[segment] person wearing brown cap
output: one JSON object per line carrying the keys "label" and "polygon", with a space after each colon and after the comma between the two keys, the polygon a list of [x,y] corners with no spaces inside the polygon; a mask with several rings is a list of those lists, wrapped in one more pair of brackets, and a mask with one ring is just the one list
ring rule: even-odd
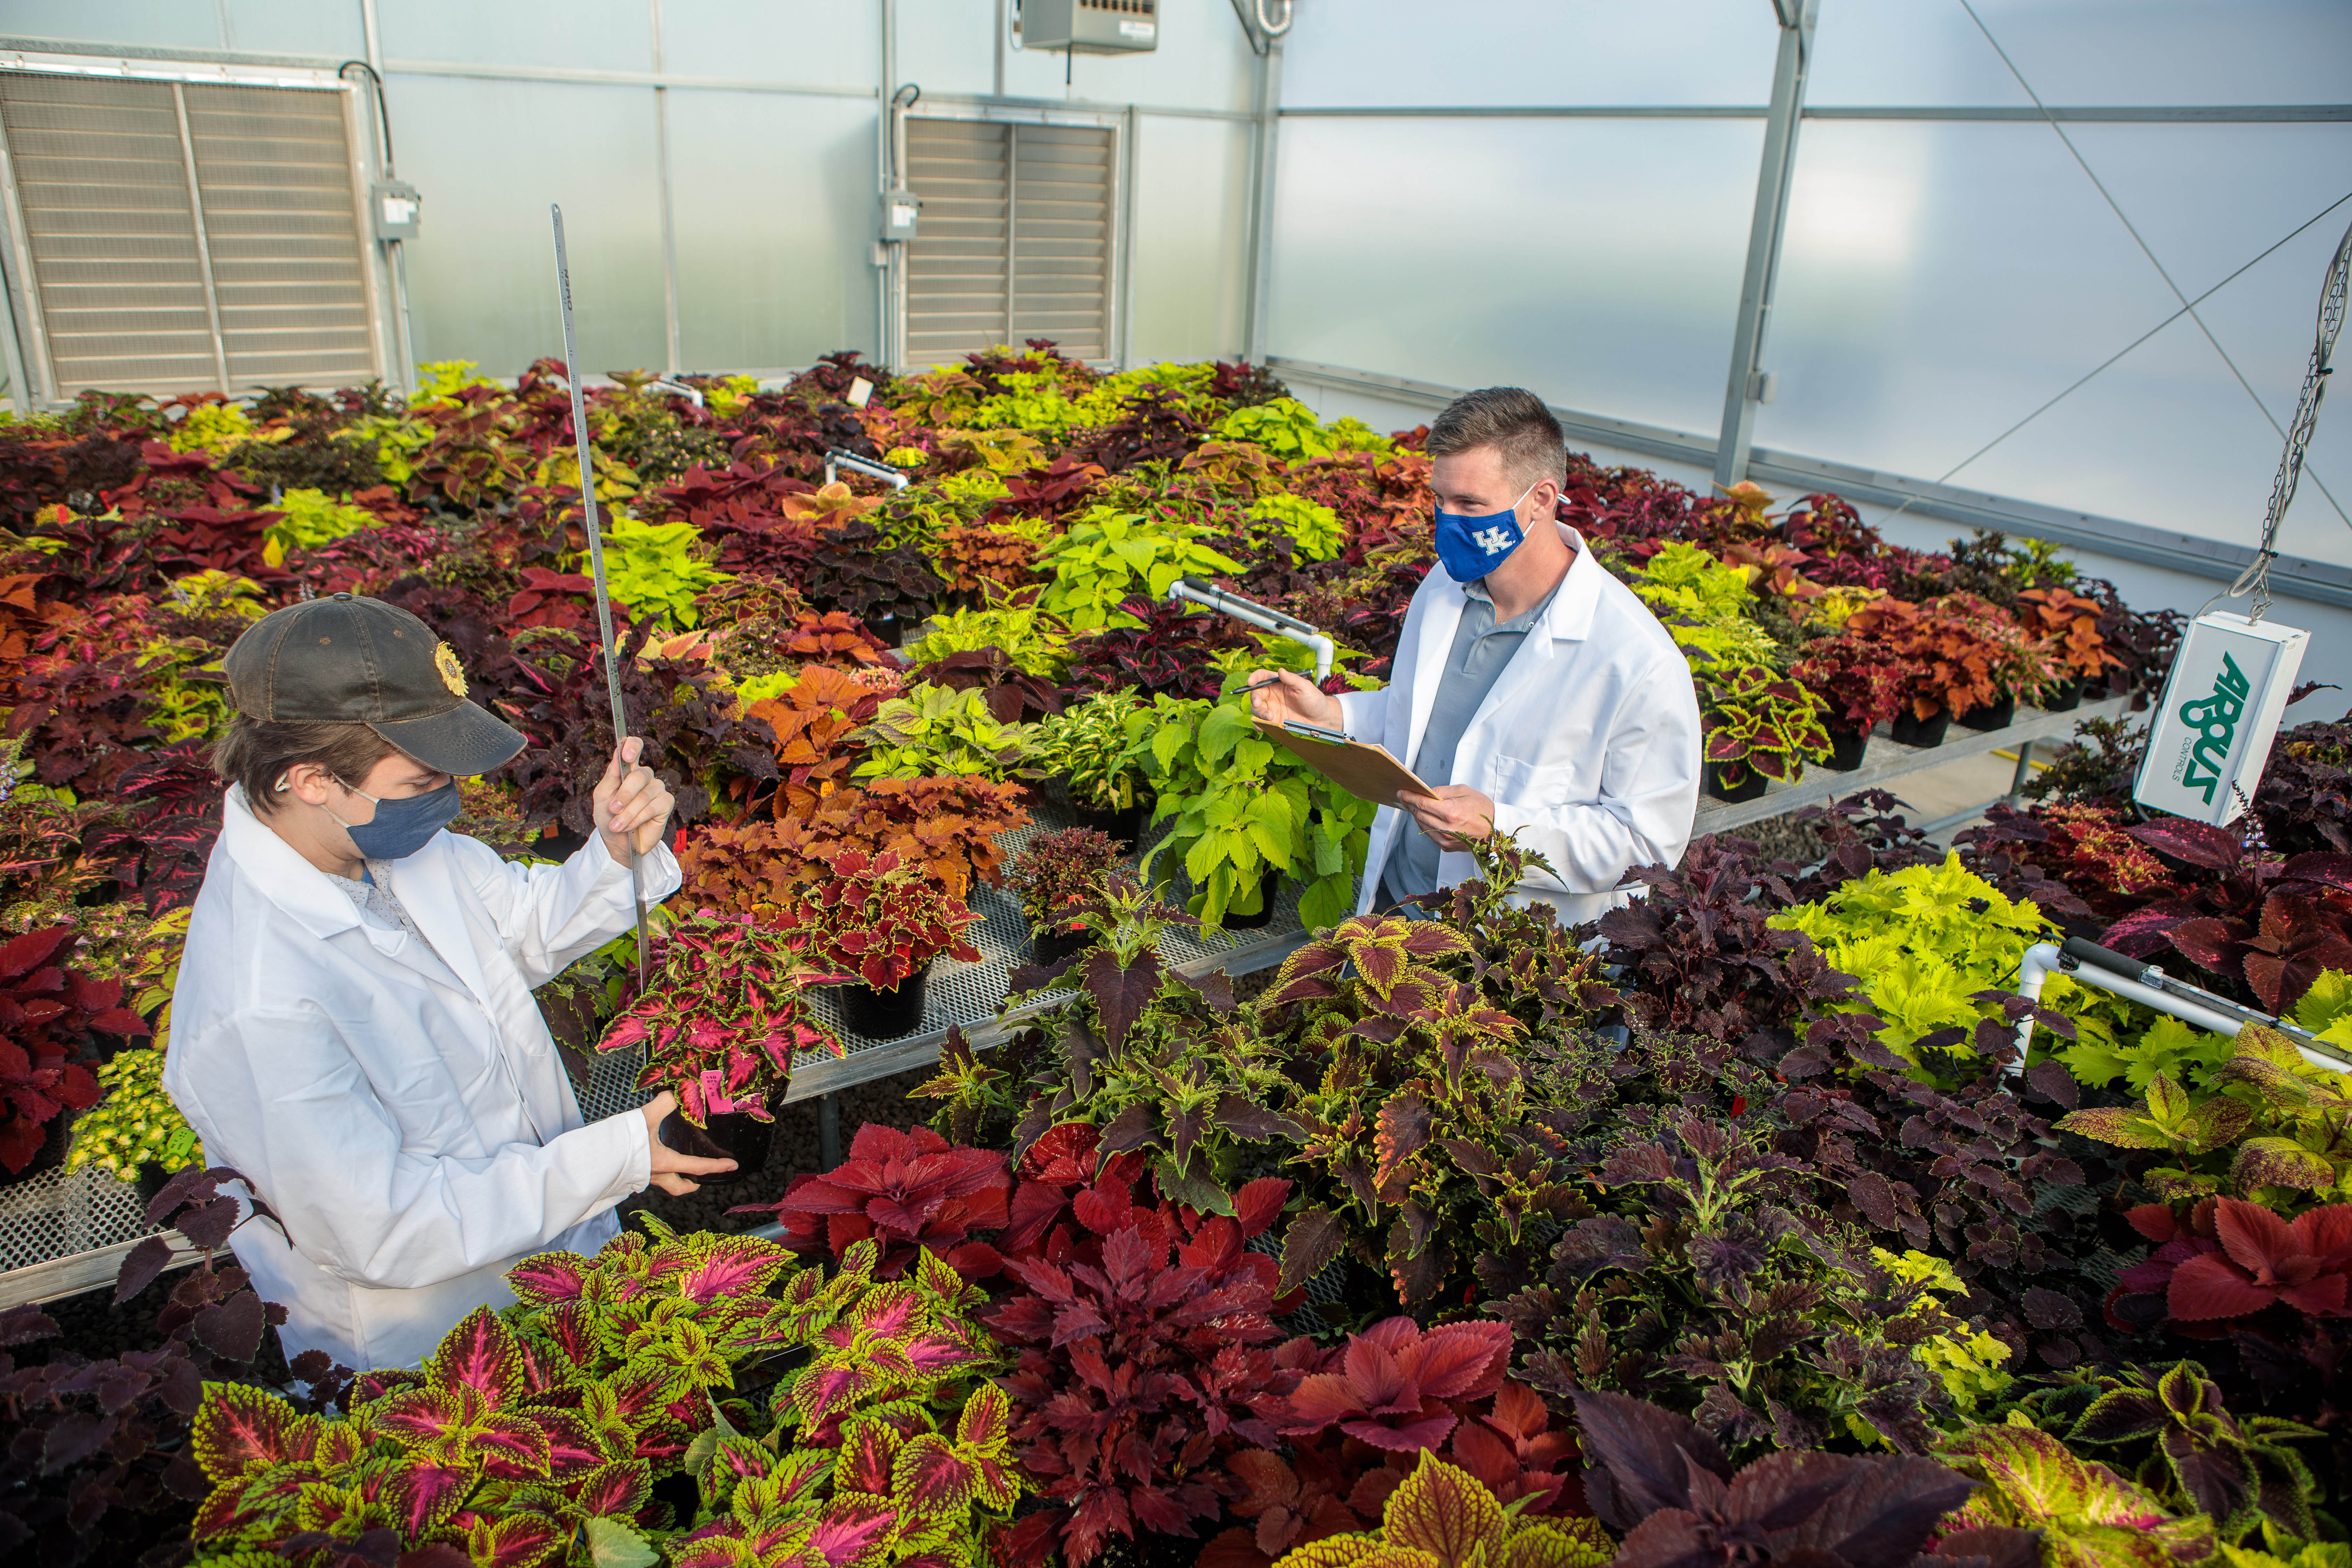
{"label": "person wearing brown cap", "polygon": [[215,1163],[239,1170],[280,1224],[247,1220],[230,1243],[262,1296],[288,1309],[279,1335],[289,1358],[313,1347],[356,1369],[414,1365],[474,1306],[511,1301],[503,1275],[525,1255],[553,1248],[593,1252],[617,1231],[613,1206],[650,1184],[678,1194],[733,1163],[677,1154],[654,1134],[673,1097],[585,1126],[531,990],[632,925],[631,850],[649,903],[677,889],[680,871],[662,839],[672,799],[627,738],[593,789],[594,836],[562,866],[522,866],[446,828],[460,809],[456,777],[488,772],[521,751],[525,738],[471,700],[457,654],[413,614],[378,600],[341,594],[278,609],[245,631],[225,659],[235,717],[214,758],[226,784],[223,827],[189,921],[163,1083]]}

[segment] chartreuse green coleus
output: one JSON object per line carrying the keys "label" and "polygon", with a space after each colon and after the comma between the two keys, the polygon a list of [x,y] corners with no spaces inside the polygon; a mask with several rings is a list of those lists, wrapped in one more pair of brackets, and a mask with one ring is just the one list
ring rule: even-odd
{"label": "chartreuse green coleus", "polygon": [[[1970,1044],[1976,1025],[1995,1014],[1979,993],[2014,991],[2024,950],[2059,936],[2031,900],[2013,900],[1963,867],[1956,852],[1939,865],[1871,871],[1815,903],[1795,906],[1770,916],[1768,925],[1807,934],[1830,967],[1857,978],[1855,994],[1828,1006],[1834,1011],[1874,1014],[1885,1022],[1880,1038],[1927,1080],[1980,1077],[1980,1061]],[[2054,973],[2047,981],[2042,1003],[2075,1019],[2077,1037],[2113,1042],[2106,1019],[2084,1008],[2084,987]]]}

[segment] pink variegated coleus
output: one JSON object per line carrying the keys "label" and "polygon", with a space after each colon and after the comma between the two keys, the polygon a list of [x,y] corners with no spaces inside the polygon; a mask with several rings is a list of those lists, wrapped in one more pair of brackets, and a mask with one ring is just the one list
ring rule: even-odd
{"label": "pink variegated coleus", "polygon": [[804,988],[847,977],[817,970],[782,935],[755,927],[747,917],[720,917],[706,911],[678,924],[668,933],[652,984],[609,1026],[598,1047],[606,1052],[645,1044],[647,1057],[637,1086],[675,1092],[682,1116],[699,1128],[710,1115],[741,1112],[760,1121],[772,1121],[771,1103],[782,1100],[796,1053],[820,1047],[845,1056],[843,1044],[807,1005]]}

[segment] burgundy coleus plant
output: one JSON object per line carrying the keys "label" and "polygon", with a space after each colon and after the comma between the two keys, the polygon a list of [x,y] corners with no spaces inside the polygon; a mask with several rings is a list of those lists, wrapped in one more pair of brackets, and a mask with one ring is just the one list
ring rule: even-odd
{"label": "burgundy coleus plant", "polygon": [[769,1214],[783,1227],[782,1244],[800,1255],[828,1250],[838,1259],[856,1242],[872,1238],[881,1247],[877,1279],[902,1279],[924,1248],[937,1252],[968,1279],[992,1277],[1002,1266],[996,1248],[969,1237],[975,1230],[1000,1231],[1007,1223],[1013,1185],[1005,1155],[996,1151],[953,1147],[936,1132],[919,1126],[906,1131],[869,1122],[858,1130],[846,1160],[827,1173],[799,1175],[775,1204],[740,1205],[730,1214]]}
{"label": "burgundy coleus plant", "polygon": [[783,936],[754,926],[748,917],[723,917],[706,913],[679,923],[667,936],[658,972],[649,987],[610,1026],[598,1048],[607,1052],[643,1044],[647,1053],[638,1087],[674,1091],[681,1112],[695,1127],[706,1127],[709,1115],[741,1112],[758,1121],[772,1121],[770,1101],[781,1102],[797,1052],[821,1047],[845,1056],[840,1040],[807,1006],[803,987],[844,978],[814,969]]}
{"label": "burgundy coleus plant", "polygon": [[[1431,1452],[1473,1475],[1498,1500],[1531,1515],[1582,1512],[1582,1485],[1560,1468],[1578,1456],[1573,1433],[1555,1426],[1542,1398],[1517,1383],[1503,1381],[1489,1402],[1457,1402],[1462,1416],[1446,1447],[1399,1448],[1376,1446],[1328,1426],[1311,1436],[1287,1436],[1283,1452],[1247,1448],[1234,1455],[1227,1468],[1248,1488],[1227,1510],[1250,1524],[1223,1531],[1202,1549],[1201,1568],[1266,1568],[1287,1552],[1337,1534],[1377,1530],[1390,1495]],[[1276,1362],[1303,1370],[1340,1361],[1348,1352],[1322,1349],[1302,1336],[1276,1348]]]}
{"label": "burgundy coleus plant", "polygon": [[2257,1204],[2225,1197],[2202,1201],[2183,1219],[2164,1205],[2141,1205],[2126,1215],[2136,1229],[2159,1246],[2148,1260],[2118,1273],[2107,1316],[2119,1326],[2140,1329],[2152,1326],[2154,1302],[2131,1298],[2162,1297],[2162,1314],[2178,1322],[2204,1326],[2241,1319],[2284,1305],[2309,1317],[2352,1317],[2352,1205],[2329,1205],[2308,1211],[2291,1221]]}
{"label": "burgundy coleus plant", "polygon": [[1280,1335],[1273,1321],[1276,1259],[1244,1249],[1279,1214],[1292,1184],[1271,1178],[1250,1183],[1236,1194],[1235,1216],[1199,1216],[1181,1208],[1127,1209],[1124,1223],[1101,1239],[1098,1262],[1016,1258],[1005,1266],[1022,1288],[984,1321],[1020,1360],[1002,1384],[1013,1400],[1013,1442],[1016,1457],[1052,1508],[1024,1520],[1006,1533],[1005,1557],[1015,1563],[1039,1563],[1054,1550],[1073,1568],[1095,1559],[1112,1535],[1134,1538],[1139,1531],[1192,1536],[1194,1521],[1216,1518],[1227,1499],[1247,1491],[1225,1461],[1244,1447],[1270,1447],[1278,1436],[1257,1407],[1291,1392],[1300,1373],[1266,1347]]}
{"label": "burgundy coleus plant", "polygon": [[63,962],[77,934],[74,927],[61,925],[25,934],[0,945],[0,1163],[12,1173],[22,1172],[42,1147],[50,1123],[64,1111],[88,1110],[101,1095],[96,1078],[79,1060],[93,1032],[130,1037],[150,1033],[146,1022],[122,1005],[122,983],[95,980]]}
{"label": "burgundy coleus plant", "polygon": [[2289,1012],[2324,970],[2352,970],[2352,856],[2315,851],[2282,859],[2249,852],[2238,833],[2198,822],[2169,818],[2127,828],[2129,835],[2164,858],[2208,879],[2181,897],[2157,900],[2125,916],[2104,933],[2102,943],[2134,957],[2150,957],[2170,947],[2210,973],[2242,983],[2273,1015]]}

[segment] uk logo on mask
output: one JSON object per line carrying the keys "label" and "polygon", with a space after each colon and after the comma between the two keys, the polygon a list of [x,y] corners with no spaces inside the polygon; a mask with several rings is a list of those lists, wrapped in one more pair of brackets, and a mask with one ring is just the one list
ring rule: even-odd
{"label": "uk logo on mask", "polygon": [[1516,542],[1514,534],[1502,527],[1492,527],[1474,533],[1473,538],[1489,555],[1502,554],[1511,550]]}

